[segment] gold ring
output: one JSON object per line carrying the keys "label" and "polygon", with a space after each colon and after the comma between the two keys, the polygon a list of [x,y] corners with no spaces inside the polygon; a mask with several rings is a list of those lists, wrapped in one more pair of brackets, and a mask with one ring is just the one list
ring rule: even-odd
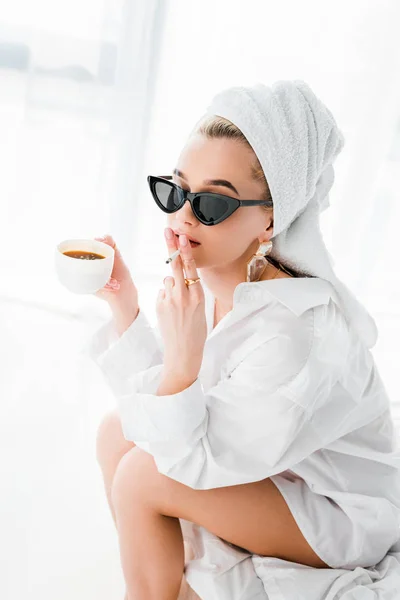
{"label": "gold ring", "polygon": [[201,280],[200,279],[200,278],[195,279],[191,279],[185,278],[185,283],[187,287],[188,287],[193,284]]}

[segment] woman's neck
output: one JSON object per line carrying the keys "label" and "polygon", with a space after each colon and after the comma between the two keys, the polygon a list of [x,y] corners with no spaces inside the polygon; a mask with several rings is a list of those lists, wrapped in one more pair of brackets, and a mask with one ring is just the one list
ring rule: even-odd
{"label": "woman's neck", "polygon": [[[199,269],[200,277],[212,294],[215,300],[215,305],[219,314],[225,314],[231,310],[233,305],[233,298],[234,292],[237,286],[244,281],[243,276],[232,273],[221,275],[209,270]],[[269,262],[259,280],[260,281],[268,280],[282,276],[289,277]]]}

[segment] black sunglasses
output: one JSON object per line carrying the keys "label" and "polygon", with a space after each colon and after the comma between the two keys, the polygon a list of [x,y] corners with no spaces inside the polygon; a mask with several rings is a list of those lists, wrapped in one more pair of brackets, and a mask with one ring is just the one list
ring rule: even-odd
{"label": "black sunglasses", "polygon": [[177,211],[183,206],[186,200],[189,200],[193,212],[198,220],[205,225],[209,226],[219,224],[234,213],[241,206],[256,206],[258,205],[273,206],[272,200],[265,201],[259,200],[247,200],[243,201],[227,196],[221,194],[205,192],[193,193],[184,190],[172,181],[172,176],[160,176],[158,177],[149,175],[147,179],[153,198],[160,209],[169,214]]}

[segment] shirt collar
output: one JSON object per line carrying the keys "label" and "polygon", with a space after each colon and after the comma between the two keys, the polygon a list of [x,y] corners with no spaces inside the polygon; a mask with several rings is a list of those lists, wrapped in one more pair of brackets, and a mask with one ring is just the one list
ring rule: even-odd
{"label": "shirt collar", "polygon": [[[304,277],[294,278],[295,277],[266,280],[257,282],[243,282],[238,284],[234,290],[233,303],[234,308],[243,305],[261,306],[268,303],[273,297],[283,304],[298,316],[310,308],[323,304],[328,304],[331,298],[339,305],[339,300],[334,287],[329,281],[316,277]],[[206,292],[212,297],[210,290],[204,285]]]}

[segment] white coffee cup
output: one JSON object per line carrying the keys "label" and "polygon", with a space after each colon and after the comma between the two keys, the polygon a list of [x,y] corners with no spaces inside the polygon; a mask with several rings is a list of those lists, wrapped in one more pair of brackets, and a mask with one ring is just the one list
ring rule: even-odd
{"label": "white coffee cup", "polygon": [[[55,255],[55,267],[58,278],[62,285],[72,292],[78,294],[90,294],[102,289],[109,280],[113,269],[115,250],[110,246],[100,241],[89,239],[71,239],[63,241],[57,245]],[[96,253],[106,257],[102,259],[82,259],[66,256],[63,252],[72,251],[80,251],[78,250]]]}

